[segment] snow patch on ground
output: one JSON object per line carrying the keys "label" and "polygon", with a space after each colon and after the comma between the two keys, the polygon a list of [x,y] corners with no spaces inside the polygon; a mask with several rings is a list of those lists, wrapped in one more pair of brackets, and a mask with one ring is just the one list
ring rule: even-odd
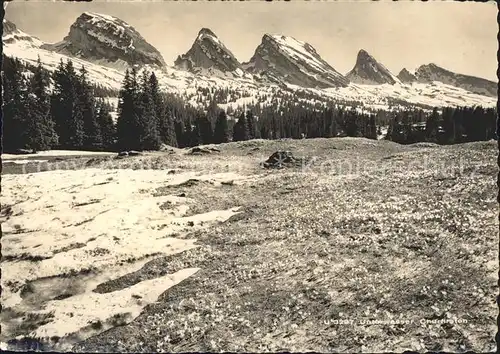
{"label": "snow patch on ground", "polygon": [[[96,294],[91,291],[101,283],[140,269],[146,262],[156,257],[175,254],[197,247],[194,239],[176,238],[172,236],[208,227],[214,222],[222,222],[239,212],[238,208],[211,211],[207,213],[184,217],[193,200],[173,195],[158,195],[153,193],[159,188],[178,185],[192,178],[219,182],[233,180],[237,177],[234,173],[225,173],[199,176],[195,173],[181,173],[168,176],[165,170],[113,170],[86,169],[82,170],[59,170],[32,174],[4,175],[4,183],[10,187],[4,191],[3,208],[10,208],[10,212],[2,217],[3,235],[2,240],[2,306],[13,310],[34,313],[51,313],[56,317],[30,334],[37,337],[66,336],[85,329],[91,320],[105,322],[111,317],[120,313],[128,313],[127,321],[133,320],[147,304],[155,301],[162,292],[194,273],[197,269],[186,269],[174,274],[137,284],[130,288],[106,294]],[[35,308],[26,302],[20,291],[32,282],[48,282],[66,277],[74,280],[70,287],[80,289],[66,299],[54,300],[55,296],[64,294],[64,289],[50,287],[51,297],[41,294],[39,302]],[[7,336],[13,324],[2,318],[4,326],[3,336]]]}
{"label": "snow patch on ground", "polygon": [[[90,326],[98,321],[106,327],[113,327],[112,323],[105,326],[114,316],[126,314],[125,322],[129,322],[138,316],[146,305],[156,302],[159,296],[169,288],[198,272],[199,268],[187,268],[173,274],[154,279],[142,281],[128,288],[114,292],[101,294],[97,293],[87,293],[57,301],[50,301],[44,310],[37,313],[44,314],[53,313],[56,319],[40,327],[33,333],[36,338],[49,338],[55,336],[63,338]],[[80,336],[79,340],[83,340],[95,334],[90,331]]]}

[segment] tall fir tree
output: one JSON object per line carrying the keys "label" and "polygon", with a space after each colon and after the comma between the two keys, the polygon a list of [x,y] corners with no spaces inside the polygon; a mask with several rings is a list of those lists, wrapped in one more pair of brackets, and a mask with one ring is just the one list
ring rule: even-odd
{"label": "tall fir tree", "polygon": [[249,138],[248,125],[246,122],[245,112],[242,112],[238,120],[235,124],[233,128],[233,141],[241,141],[248,140]]}
{"label": "tall fir tree", "polygon": [[84,134],[83,139],[83,148],[87,150],[102,150],[103,145],[101,131],[96,115],[96,104],[93,90],[87,79],[87,70],[82,66],[78,77],[76,93],[77,91],[77,99],[75,109],[78,115],[82,117]]}
{"label": "tall fir tree", "polygon": [[142,77],[139,106],[138,106],[140,114],[139,123],[139,136],[140,150],[158,150],[161,144],[161,139],[158,130],[158,119],[156,115],[156,110],[149,82],[149,76],[145,70]]}
{"label": "tall fir tree", "polygon": [[118,113],[117,126],[116,124],[117,134],[117,146],[119,150],[137,150],[141,147],[138,131],[139,133],[138,98],[139,94],[137,84],[137,74],[135,68],[132,68],[132,71],[126,70],[124,80],[119,94]]}
{"label": "tall fir tree", "polygon": [[54,88],[52,98],[51,113],[55,123],[55,128],[59,138],[59,145],[61,148],[76,149],[83,147],[84,133],[83,113],[81,109],[75,109],[77,98],[77,93],[78,79],[71,60],[68,60],[65,65],[62,60],[54,74]]}
{"label": "tall fir tree", "polygon": [[183,148],[187,146],[188,146],[188,142],[185,141],[185,131],[184,124],[181,119],[176,119],[174,123],[174,128],[176,137],[177,145],[179,148]]}
{"label": "tall fir tree", "polygon": [[3,68],[3,100],[4,104],[3,109],[3,149],[7,152],[13,152],[17,149],[22,148],[23,144],[23,131],[25,127],[25,118],[23,112],[23,104],[22,93],[25,88],[25,84],[22,75],[22,66],[20,61],[14,58],[4,57]]}
{"label": "tall fir tree", "polygon": [[366,138],[377,140],[377,128],[375,119],[375,115],[371,114],[369,118],[368,117],[368,122],[365,135]]}
{"label": "tall fir tree", "polygon": [[246,128],[248,132],[248,139],[255,139],[256,137],[256,122],[254,118],[253,114],[251,110],[248,110],[246,113],[246,118],[245,116],[247,128],[246,126]]}
{"label": "tall fir tree", "polygon": [[25,140],[27,147],[36,151],[47,150],[58,144],[58,137],[55,131],[53,121],[50,112],[50,97],[48,91],[49,79],[41,64],[40,58],[38,58],[37,63],[30,81],[30,85],[28,85],[27,94],[25,98],[25,117],[27,121],[25,129]]}
{"label": "tall fir tree", "polygon": [[425,131],[426,139],[431,142],[433,142],[437,141],[438,131],[440,123],[440,117],[437,108],[434,108],[432,112],[429,116],[426,121]]}
{"label": "tall fir tree", "polygon": [[196,122],[196,128],[197,132],[199,135],[199,144],[209,144],[213,142],[213,136],[212,125],[207,116],[205,113],[201,111],[197,113]]}
{"label": "tall fir tree", "polygon": [[116,128],[111,115],[108,105],[102,99],[97,102],[97,107],[96,111],[97,119],[100,129],[102,142],[102,149],[107,151],[111,151],[115,149],[116,132]]}
{"label": "tall fir tree", "polygon": [[227,116],[225,111],[224,110],[220,110],[215,124],[214,135],[214,143],[220,144],[221,143],[225,143],[229,141],[229,133]]}
{"label": "tall fir tree", "polygon": [[157,121],[157,128],[160,138],[161,142],[171,146],[177,146],[177,139],[175,131],[173,114],[167,105],[163,96],[160,90],[158,81],[153,71],[149,78],[149,87],[154,105],[155,109],[155,113]]}
{"label": "tall fir tree", "polygon": [[194,127],[193,126],[191,115],[188,115],[186,120],[185,127],[183,135],[183,139],[184,141],[185,147],[197,145],[199,140],[199,136],[193,138]]}

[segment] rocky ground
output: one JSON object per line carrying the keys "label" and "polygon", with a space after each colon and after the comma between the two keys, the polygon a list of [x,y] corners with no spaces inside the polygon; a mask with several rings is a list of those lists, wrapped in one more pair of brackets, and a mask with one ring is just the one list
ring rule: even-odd
{"label": "rocky ground", "polygon": [[[132,310],[122,303],[107,317],[86,314],[91,323],[72,336],[57,338],[61,343],[73,337],[72,350],[84,352],[227,351],[263,352],[278,351],[355,352],[446,351],[455,352],[495,350],[498,249],[498,228],[496,196],[496,142],[481,142],[442,147],[431,144],[398,145],[390,142],[351,138],[269,141],[253,141],[217,145],[219,151],[193,156],[181,150],[117,159],[107,156],[73,158],[70,164],[48,167],[25,182],[17,167],[7,168],[3,183],[18,183],[20,188],[35,184],[39,175],[57,176],[85,171],[83,187],[68,175],[73,189],[81,191],[107,181],[99,193],[136,188],[137,192],[120,199],[110,192],[106,208],[130,201],[129,213],[134,215],[134,206],[142,200],[150,201],[136,222],[123,229],[113,227],[115,221],[98,224],[104,239],[123,237],[138,243],[139,261],[131,269],[112,263],[121,270],[103,277],[100,265],[87,271],[95,276],[64,298],[49,297],[35,309],[28,303],[48,290],[35,284],[38,274],[25,282],[30,284],[10,310],[2,312],[2,323],[7,323],[11,337],[34,336],[54,332],[49,323],[58,323],[52,316],[69,319],[67,307],[81,296],[99,299],[123,296],[128,289],[144,288],[141,297],[150,299]],[[18,262],[31,262],[27,267],[51,260],[19,255],[34,245],[23,245],[23,229],[31,214],[3,216],[19,234],[2,239],[2,248],[19,258],[2,259],[2,275]],[[276,150],[287,150],[307,162],[277,169],[259,166]],[[176,252],[145,248],[140,241],[155,242],[164,231],[180,246]],[[185,274],[175,284],[153,283],[173,274]],[[7,198],[13,209],[22,197],[29,197],[19,190]],[[135,257],[132,243],[128,252],[122,251],[124,263]],[[138,228],[147,220],[153,226],[149,231]],[[46,237],[42,226],[38,226],[39,237]],[[155,294],[147,295],[149,283]],[[108,252],[118,252],[109,243]],[[90,228],[96,220],[88,220],[86,224]],[[104,262],[102,268],[110,266],[107,257]],[[68,217],[73,226],[79,222]],[[30,173],[38,169],[33,163]]]}

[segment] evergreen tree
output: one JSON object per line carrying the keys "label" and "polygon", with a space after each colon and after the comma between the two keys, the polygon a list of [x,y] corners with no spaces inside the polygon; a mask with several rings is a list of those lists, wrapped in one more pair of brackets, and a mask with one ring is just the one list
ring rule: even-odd
{"label": "evergreen tree", "polygon": [[197,132],[195,137],[193,134],[195,134],[194,133],[191,115],[188,115],[188,117],[186,121],[183,140],[184,140],[186,148],[188,146],[194,146],[199,145],[199,135]]}
{"label": "evergreen tree", "polygon": [[443,136],[441,142],[445,144],[453,144],[456,133],[455,132],[455,122],[453,118],[453,113],[451,108],[445,107],[442,111],[442,120],[441,118],[443,132]]}
{"label": "evergreen tree", "polygon": [[335,120],[333,109],[329,108],[324,111],[324,119],[325,125],[324,132],[322,136],[329,138],[337,136],[338,132],[337,131],[337,127],[336,118]]}
{"label": "evergreen tree", "polygon": [[98,123],[95,110],[96,110],[96,104],[92,88],[87,79],[87,70],[82,66],[79,77],[78,78],[76,91],[77,95],[77,100],[75,106],[75,111],[77,116],[82,117],[84,134],[83,139],[83,148],[90,150],[101,150],[103,142],[102,143],[101,129]]}
{"label": "evergreen tree", "polygon": [[100,128],[101,134],[102,144],[102,148],[107,151],[113,150],[115,146],[116,132],[116,128],[111,116],[108,105],[106,105],[104,101],[100,100],[97,104],[96,115],[97,113],[97,121]]}
{"label": "evergreen tree", "polygon": [[188,146],[188,141],[186,141],[185,131],[183,122],[179,119],[177,119],[174,124],[176,139],[178,147],[183,148],[187,146]]}
{"label": "evergreen tree", "polygon": [[426,121],[425,134],[428,141],[432,142],[436,142],[437,140],[439,126],[439,122],[440,118],[438,113],[437,108],[434,108],[431,114],[427,119]]}
{"label": "evergreen tree", "polygon": [[197,118],[195,121],[194,127],[192,129],[190,133],[190,146],[197,146],[202,144],[203,143],[200,129],[199,119]]}
{"label": "evergreen tree", "polygon": [[26,146],[36,151],[47,150],[58,144],[58,138],[54,128],[54,123],[50,114],[50,98],[47,91],[49,80],[45,71],[43,71],[39,57],[34,72],[27,90],[27,94],[25,98],[25,118],[27,122],[24,133]]}
{"label": "evergreen tree", "polygon": [[360,131],[358,123],[357,115],[356,115],[355,111],[349,111],[346,117],[345,124],[345,131],[346,135],[352,137],[356,137],[360,135]]}
{"label": "evergreen tree", "polygon": [[156,111],[150,87],[147,73],[144,71],[143,73],[139,105],[140,116],[139,123],[139,132],[138,130],[139,138],[140,150],[158,150],[161,144],[160,136],[158,130],[159,121],[156,115]]}
{"label": "evergreen tree", "polygon": [[252,111],[248,110],[246,114],[246,122],[248,134],[248,139],[255,139],[256,135],[256,130],[255,128],[256,124]]}
{"label": "evergreen tree", "polygon": [[74,108],[77,101],[77,93],[78,79],[74,69],[72,61],[69,59],[65,65],[62,60],[54,74],[54,88],[52,97],[51,112],[55,125],[56,132],[59,137],[59,144],[61,148],[74,149],[83,147],[84,133],[83,110]]}
{"label": "evergreen tree", "polygon": [[138,95],[139,97],[135,67],[131,71],[127,70],[126,71],[122,87],[119,96],[117,127],[117,142],[119,150],[130,150],[132,149],[139,150],[141,147],[139,136]]}
{"label": "evergreen tree", "polygon": [[158,81],[153,71],[149,78],[149,88],[154,105],[155,109],[155,114],[157,121],[157,128],[160,138],[161,142],[171,146],[177,146],[177,138],[175,133],[173,116],[171,110],[167,106],[165,101],[160,91]]}
{"label": "evergreen tree", "polygon": [[249,136],[248,129],[248,125],[246,121],[245,113],[243,112],[236,123],[233,128],[233,141],[241,141],[248,140]]}
{"label": "evergreen tree", "polygon": [[15,151],[23,146],[23,131],[25,127],[25,121],[23,113],[23,104],[22,93],[25,87],[22,75],[22,68],[20,60],[4,57],[3,68],[3,100],[4,104],[3,109],[3,147],[4,151]]}
{"label": "evergreen tree", "polygon": [[198,112],[196,120],[196,126],[197,132],[199,135],[200,140],[199,143],[204,144],[209,144],[213,142],[213,133],[211,124],[206,115],[202,112]]}
{"label": "evergreen tree", "polygon": [[365,135],[366,138],[377,140],[377,127],[375,121],[375,115],[371,114],[369,118]]}
{"label": "evergreen tree", "polygon": [[221,110],[219,113],[215,126],[214,137],[214,143],[225,143],[229,141],[229,134],[227,117],[225,111]]}

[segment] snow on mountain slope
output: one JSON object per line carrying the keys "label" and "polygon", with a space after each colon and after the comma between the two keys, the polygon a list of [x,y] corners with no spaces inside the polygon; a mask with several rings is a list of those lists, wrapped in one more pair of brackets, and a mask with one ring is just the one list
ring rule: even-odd
{"label": "snow on mountain slope", "polygon": [[272,82],[285,83],[306,87],[317,87],[321,88],[332,87],[347,86],[349,81],[326,62],[325,62],[310,44],[300,41],[292,37],[267,34],[263,36],[261,44],[257,48],[253,56],[248,63],[243,64],[244,68],[251,73],[258,74],[266,78]]}
{"label": "snow on mountain slope", "polygon": [[189,51],[176,59],[175,64],[176,68],[189,71],[194,73],[206,75],[242,77],[244,74],[240,64],[233,54],[219,39],[210,29],[204,28],[199,32],[197,37]]}
{"label": "snow on mountain slope", "polygon": [[3,34],[2,39],[4,46],[17,42],[21,41],[25,42],[25,46],[28,47],[38,48],[44,43],[37,38],[32,36],[25,33],[18,29],[15,24],[3,18]]}
{"label": "snow on mountain slope", "polygon": [[[117,70],[92,63],[85,60],[46,50],[42,48],[45,43],[36,38],[17,29],[3,35],[3,53],[10,57],[15,57],[27,63],[35,65],[39,56],[44,67],[51,72],[56,70],[61,60],[65,62],[69,59],[73,61],[75,68],[79,69],[82,65],[87,69],[90,81],[101,85],[106,88],[117,90],[119,89],[124,76],[122,71]],[[4,20],[4,28],[7,26]],[[8,27],[10,22],[7,22]]]}
{"label": "snow on mountain slope", "polygon": [[358,53],[356,63],[354,67],[346,76],[351,82],[359,84],[393,84],[398,83],[401,81],[384,66],[380,63],[372,56],[364,50],[362,48]]}
{"label": "snow on mountain slope", "polygon": [[480,105],[484,107],[494,107],[496,104],[496,98],[490,97],[469,92],[469,91],[439,82],[433,82],[429,84],[420,83],[404,84],[363,85],[357,84],[352,84],[345,88],[329,89],[322,90],[332,97],[363,102],[363,107],[378,109],[388,109],[395,106],[414,105],[433,107],[458,106],[469,106]]}
{"label": "snow on mountain slope", "polygon": [[[235,107],[259,102],[258,96],[266,95],[270,98],[282,95],[289,95],[290,99],[305,100],[335,101],[339,104],[375,110],[414,105],[437,106],[464,106],[481,105],[487,107],[496,106],[496,98],[485,94],[473,93],[466,89],[457,87],[437,81],[422,82],[369,85],[351,83],[323,60],[312,47],[305,43],[289,37],[265,35],[252,60],[243,66],[256,75],[229,76],[225,75],[211,75],[206,72],[199,74],[166,66],[161,67],[155,64],[146,64],[139,67],[139,71],[146,69],[155,73],[163,90],[183,95],[193,106],[204,105],[197,100],[198,90],[202,88],[226,89],[239,93],[240,97],[220,104],[220,108]],[[4,52],[7,56],[16,57],[31,64],[35,64],[39,56],[44,67],[50,71],[54,71],[61,61],[72,60],[76,68],[86,67],[90,81],[109,89],[120,90],[124,75],[124,68],[112,68],[98,64],[95,58],[90,61],[71,55],[67,55],[44,49],[44,43],[38,39],[17,29],[14,24],[4,20]],[[306,92],[314,98],[299,98],[294,94],[298,91]],[[209,36],[208,31],[200,31],[201,36]],[[210,41],[217,41],[217,37],[211,37]],[[481,83],[488,80],[479,79]]]}
{"label": "snow on mountain slope", "polygon": [[462,88],[468,91],[478,94],[491,96],[497,98],[497,83],[492,81],[472,76],[455,73],[440,67],[432,63],[427,65],[423,65],[418,68],[416,72],[416,76],[419,82],[426,83],[436,81]]}
{"label": "snow on mountain slope", "polygon": [[120,67],[126,67],[130,65],[155,65],[161,67],[166,65],[159,51],[150,44],[131,26],[122,20],[112,16],[89,12],[85,12],[79,16],[71,26],[68,34],[61,42],[54,44],[44,44],[41,48],[64,54],[69,55],[90,61],[97,61],[101,64],[107,64]]}

